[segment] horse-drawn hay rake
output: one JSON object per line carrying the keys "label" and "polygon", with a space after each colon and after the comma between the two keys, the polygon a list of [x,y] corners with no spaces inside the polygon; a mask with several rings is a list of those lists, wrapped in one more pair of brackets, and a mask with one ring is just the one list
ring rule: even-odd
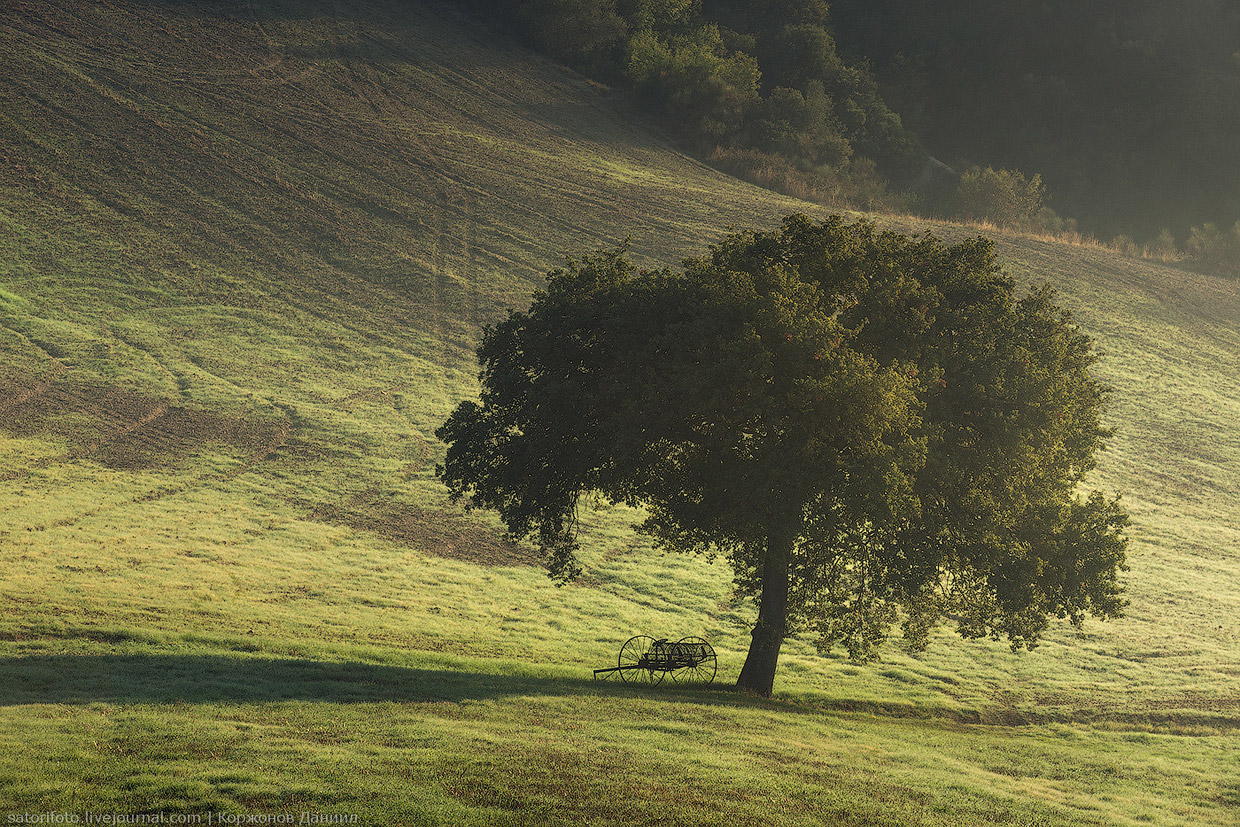
{"label": "horse-drawn hay rake", "polygon": [[669,673],[673,682],[710,684],[716,675],[717,663],[715,652],[708,642],[699,637],[687,637],[675,642],[665,639],[657,639],[644,635],[637,635],[625,642],[619,652],[617,666],[593,670],[596,679],[601,675],[618,674],[622,681],[650,685],[657,685]]}

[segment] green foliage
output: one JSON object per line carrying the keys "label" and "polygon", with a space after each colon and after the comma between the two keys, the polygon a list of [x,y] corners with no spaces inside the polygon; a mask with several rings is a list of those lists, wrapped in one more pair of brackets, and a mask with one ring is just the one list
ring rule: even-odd
{"label": "green foliage", "polygon": [[949,212],[955,217],[966,220],[986,220],[1001,226],[1026,228],[1035,224],[1045,197],[1045,187],[1038,173],[1031,178],[1016,170],[985,168],[974,166],[962,173],[955,192],[949,202]]}
{"label": "green foliage", "polygon": [[1175,260],[1180,254],[1175,238],[1170,229],[1164,227],[1144,248],[1143,253],[1148,257],[1165,261]]}
{"label": "green foliage", "polygon": [[632,37],[628,45],[625,64],[625,75],[639,95],[660,112],[669,116],[693,139],[716,141],[734,133],[739,129],[747,106],[757,100],[760,73],[756,61],[748,55],[728,51],[717,27],[705,24],[690,33],[663,38],[651,30],[643,30]]}
{"label": "green foliage", "polygon": [[1076,219],[1059,215],[1055,210],[1048,206],[1042,206],[1033,217],[1031,229],[1056,235],[1069,237],[1080,236],[1079,223]]}
{"label": "green foliage", "polygon": [[804,94],[795,88],[777,87],[752,109],[743,143],[785,156],[790,159],[803,159],[812,164],[838,168],[848,161],[853,151],[848,139],[843,135],[830,98],[826,94],[820,81],[810,81]]}
{"label": "green foliage", "polygon": [[[754,117],[760,122],[773,120],[771,111],[786,106],[798,108],[783,89],[800,92],[813,110],[821,99],[831,110],[828,118],[799,128],[808,150],[794,157],[812,161],[819,156],[834,160],[818,161],[842,169],[854,151],[876,161],[886,177],[902,183],[911,179],[925,162],[926,153],[914,136],[905,131],[901,120],[883,101],[876,83],[866,68],[847,65],[837,53],[835,41],[828,28],[812,11],[802,14],[789,7],[775,11],[755,24],[752,20],[746,24],[754,27],[754,52],[763,71],[764,106],[755,108]],[[762,150],[788,153],[787,142],[762,142],[760,133],[745,145]],[[848,149],[824,154],[815,151],[818,146],[840,142]]]}
{"label": "green foliage", "polygon": [[603,2],[596,0],[526,0],[520,4],[520,16],[527,30],[533,34],[541,47],[562,60],[579,65],[597,68],[604,66],[609,55],[623,40],[627,33],[626,21],[616,12],[614,0]]}
{"label": "green foliage", "polygon": [[762,53],[764,73],[768,85],[805,89],[810,81],[831,81],[832,86],[840,86],[840,78],[848,71],[836,53],[835,43],[829,32],[822,25],[800,24],[779,27],[763,37]]}
{"label": "green foliage", "polygon": [[909,640],[924,647],[929,629],[949,615],[965,637],[1006,635],[1014,647],[1035,645],[1050,617],[1118,616],[1123,606],[1115,576],[1124,563],[1124,511],[1097,493],[1082,501],[1074,496],[1106,434],[1097,421],[1105,390],[1091,375],[1092,347],[1043,289],[1018,300],[984,239],[947,247],[931,236],[916,240],[836,217],[818,225],[794,215],[775,233],[736,233],[686,265],[684,273],[637,271],[618,250],[587,257],[553,273],[529,310],[488,329],[480,349],[482,403],[463,402],[436,434],[450,446],[438,473],[457,500],[498,511],[514,538],[536,536],[557,579],[576,576],[578,503],[589,492],[649,511],[640,529],[671,550],[725,553],[741,590],[759,596],[759,627],[773,630],[775,651],[789,625],[816,628],[824,649],[840,642],[857,661],[871,658],[901,613]]}
{"label": "green foliage", "polygon": [[826,26],[829,18],[829,5],[823,0],[706,0],[704,11],[706,15],[732,28],[748,31],[757,31],[773,26],[810,24],[808,25]]}
{"label": "green foliage", "polygon": [[[774,0],[756,5],[680,0],[519,0],[516,19],[538,47],[596,76],[631,88],[645,108],[665,118],[692,147],[708,152],[717,147],[733,152],[756,151],[789,159],[809,180],[825,175],[841,182],[835,192],[866,208],[875,205],[874,192],[885,191],[888,179],[903,184],[912,180],[925,164],[926,152],[882,99],[876,82],[865,67],[849,66],[839,56],[828,24],[827,5],[817,0]],[[812,180],[797,187],[808,194],[823,189]],[[854,165],[850,160],[861,157],[868,160]]]}
{"label": "green foliage", "polygon": [[620,15],[634,31],[653,29],[664,31],[687,26],[696,12],[700,0],[617,0],[617,10]]}

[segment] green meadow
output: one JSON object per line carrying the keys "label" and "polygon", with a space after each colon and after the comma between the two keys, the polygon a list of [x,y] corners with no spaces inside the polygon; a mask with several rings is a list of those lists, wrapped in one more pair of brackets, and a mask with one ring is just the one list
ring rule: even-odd
{"label": "green meadow", "polygon": [[[0,6],[0,709],[0,817],[42,813],[356,815],[361,824],[1214,825],[1240,822],[1240,283],[1079,246],[994,234],[1004,266],[1023,284],[1051,283],[1102,352],[1115,435],[1090,484],[1121,493],[1132,516],[1127,617],[1074,630],[1063,622],[1031,653],[941,633],[918,655],[892,641],[880,663],[859,667],[800,638],[787,644],[771,702],[734,693],[755,607],[734,596],[724,562],[658,553],[630,529],[635,513],[598,507],[585,517],[582,579],[557,589],[529,547],[506,543],[498,520],[451,506],[433,471],[444,450],[432,433],[457,403],[476,392],[474,349],[483,325],[524,304],[563,256],[626,243],[644,266],[674,265],[734,227],[773,227],[786,212],[827,210],[745,185],[686,157],[612,92],[525,50],[450,6],[424,1],[29,0]],[[715,685],[642,687],[591,678],[637,633],[710,639],[720,658]],[[888,217],[885,225],[958,240],[976,229]]]}

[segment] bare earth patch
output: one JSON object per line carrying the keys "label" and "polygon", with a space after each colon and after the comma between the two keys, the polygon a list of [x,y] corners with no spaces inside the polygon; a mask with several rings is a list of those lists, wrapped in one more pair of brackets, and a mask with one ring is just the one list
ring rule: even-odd
{"label": "bare earth patch", "polygon": [[310,518],[377,534],[395,543],[414,548],[435,556],[489,566],[541,566],[541,557],[532,547],[507,541],[499,529],[480,524],[461,515],[437,509],[429,509],[405,503],[379,502],[367,505],[364,511],[325,505],[317,508]]}
{"label": "bare earth patch", "polygon": [[229,446],[253,454],[265,453],[288,437],[288,423],[175,406],[166,400],[101,385],[79,382],[50,383],[0,376],[0,429],[17,436],[61,438],[72,446],[62,460],[88,458],[114,469],[156,469],[171,466],[208,444]]}

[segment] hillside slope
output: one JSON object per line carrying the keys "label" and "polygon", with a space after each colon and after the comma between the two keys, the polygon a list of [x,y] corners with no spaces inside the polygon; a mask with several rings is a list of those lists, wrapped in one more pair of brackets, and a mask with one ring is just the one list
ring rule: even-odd
{"label": "hillside slope", "polygon": [[[650,554],[621,511],[591,513],[585,579],[558,591],[487,515],[460,515],[433,479],[436,425],[474,388],[472,351],[482,324],[523,303],[560,256],[624,242],[644,264],[674,264],[733,226],[772,226],[784,212],[814,208],[731,180],[676,152],[602,90],[432,2],[31,1],[0,6],[0,539],[5,567],[0,583],[0,809],[109,806],[127,811],[290,806],[407,807],[407,821],[607,820],[597,776],[681,778],[654,795],[705,822],[716,802],[687,767],[704,767],[749,819],[813,823],[824,783],[857,803],[839,823],[900,823],[911,805],[924,823],[991,823],[1003,817],[1069,823],[1198,823],[1234,817],[1240,791],[1221,769],[1240,722],[1240,429],[1240,294],[1236,283],[1016,236],[997,238],[1002,258],[1021,281],[1050,281],[1102,348],[1117,434],[1096,483],[1123,492],[1134,517],[1128,619],[1055,634],[1033,654],[941,636],[919,657],[893,649],[884,664],[862,670],[796,641],[781,666],[782,707],[707,692],[651,697],[581,682],[634,632],[709,636],[720,652],[720,680],[738,672],[753,608],[732,598],[723,565]],[[529,810],[521,817],[479,779],[500,767]],[[890,221],[895,227],[961,238],[967,229]],[[360,785],[366,755],[382,755],[380,781]],[[450,744],[419,776],[420,743]],[[772,788],[752,766],[789,773],[785,788]],[[546,719],[569,721],[573,735],[548,736]],[[860,771],[854,736],[869,744]],[[398,786],[430,792],[410,803]]]}
{"label": "hillside slope", "polygon": [[[608,106],[599,90],[508,44],[487,39],[438,6],[341,5],[287,6],[47,3],[4,8],[4,49],[3,334],[10,359],[3,378],[7,473],[6,536],[50,550],[69,537],[114,529],[123,546],[180,556],[203,537],[181,537],[165,523],[223,524],[262,547],[282,531],[315,532],[330,524],[384,537],[398,548],[471,558],[529,554],[503,545],[493,524],[447,512],[431,469],[441,450],[431,434],[458,400],[472,393],[473,353],[482,323],[521,303],[564,254],[632,241],[635,254],[653,265],[693,251],[729,223],[773,222],[794,204],[732,181],[674,152]],[[126,606],[176,598],[155,584],[125,597]],[[248,631],[252,622],[229,612],[223,627]]]}

